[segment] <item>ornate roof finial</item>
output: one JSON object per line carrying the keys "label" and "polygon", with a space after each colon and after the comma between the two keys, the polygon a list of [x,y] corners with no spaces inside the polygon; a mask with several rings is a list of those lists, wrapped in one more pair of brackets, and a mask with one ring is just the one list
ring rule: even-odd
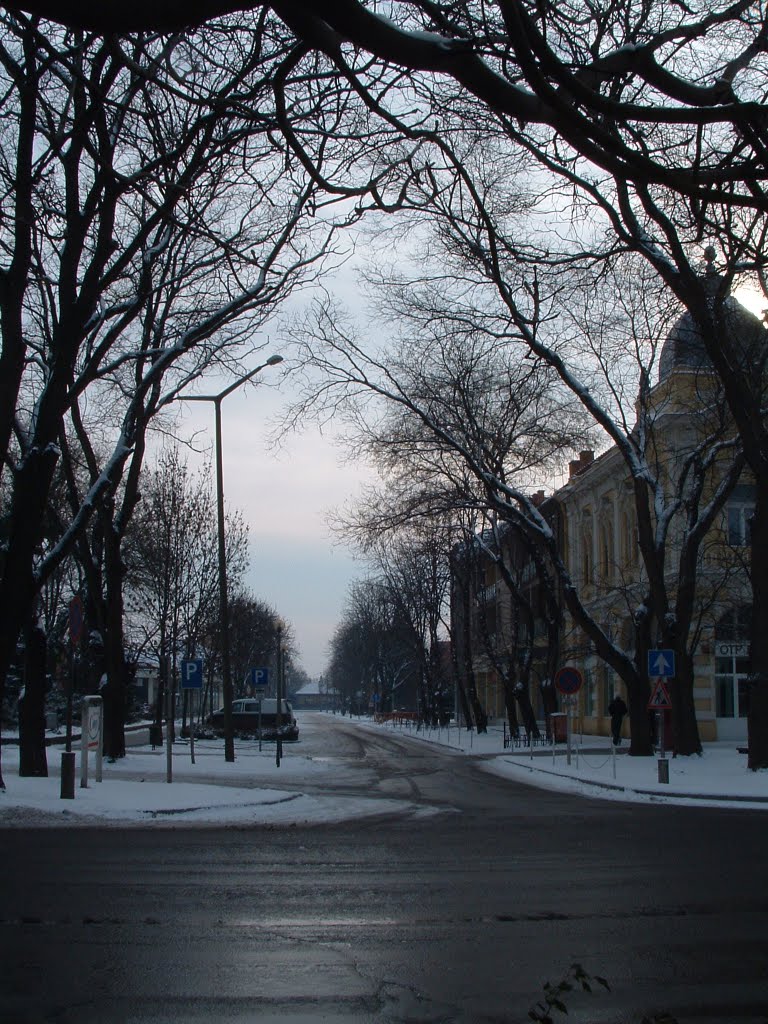
{"label": "ornate roof finial", "polygon": [[727,289],[724,288],[723,279],[718,273],[715,264],[715,260],[717,253],[717,249],[712,245],[708,245],[704,251],[704,256],[707,261],[703,278],[703,286],[711,304],[718,298],[723,299],[727,293]]}

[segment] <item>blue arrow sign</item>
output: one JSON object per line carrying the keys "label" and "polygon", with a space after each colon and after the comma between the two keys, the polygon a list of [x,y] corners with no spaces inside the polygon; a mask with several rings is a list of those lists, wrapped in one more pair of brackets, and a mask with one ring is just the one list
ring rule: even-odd
{"label": "blue arrow sign", "polygon": [[649,676],[659,678],[670,678],[675,676],[675,654],[673,649],[653,649],[648,651],[648,672]]}
{"label": "blue arrow sign", "polygon": [[181,661],[181,689],[202,690],[203,686],[203,659],[189,659]]}

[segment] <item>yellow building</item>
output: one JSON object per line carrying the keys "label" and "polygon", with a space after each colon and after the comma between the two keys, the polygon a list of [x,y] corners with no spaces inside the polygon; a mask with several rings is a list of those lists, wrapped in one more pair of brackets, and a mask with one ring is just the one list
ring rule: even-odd
{"label": "yellow building", "polygon": [[[692,512],[686,497],[687,475],[721,444],[722,452],[710,467],[700,506],[709,501],[733,458],[733,447],[728,445],[732,432],[698,330],[689,314],[683,315],[667,338],[660,355],[658,383],[648,393],[646,405],[635,429],[635,440],[660,488],[656,517],[665,516],[679,502],[669,530],[666,584],[673,597],[678,584],[678,563],[685,518]],[[694,650],[694,699],[701,740],[746,740],[749,660],[748,635],[750,592],[747,570],[749,515],[753,506],[752,488],[743,474],[705,536],[698,559],[696,610],[688,645]],[[569,482],[554,494],[563,514],[562,543],[565,560],[585,607],[618,646],[631,653],[634,643],[634,616],[647,591],[647,579],[638,547],[633,480],[624,457],[614,446],[597,458],[587,451],[571,464]],[[597,657],[579,631],[567,625],[561,648],[564,662],[581,668],[585,682],[578,703],[579,727],[588,734],[609,734],[607,706],[614,692],[627,693],[611,669]],[[764,347],[765,332],[759,321],[731,298],[727,300],[732,329]]]}
{"label": "yellow building", "polygon": [[[454,576],[452,596],[453,635],[459,670],[490,718],[504,718],[515,679],[527,678],[527,693],[539,723],[552,707],[554,666],[571,665],[581,670],[585,682],[577,699],[577,728],[588,734],[610,734],[609,703],[617,691],[629,702],[623,684],[566,614],[564,626],[553,636],[530,548],[512,525],[507,524],[461,548],[465,569]],[[648,387],[638,409],[631,443],[658,487],[653,528],[669,515],[665,564],[665,588],[672,604],[679,590],[684,532],[708,504],[735,464],[734,432],[698,330],[688,312],[677,321],[660,352],[657,383]],[[615,445],[597,457],[587,449],[571,462],[568,482],[547,499],[541,491],[533,499],[558,539],[561,556],[584,607],[618,649],[634,657],[637,617],[647,606],[648,582],[638,543],[634,480],[625,456]],[[708,526],[698,552],[694,614],[687,644],[693,660],[693,698],[701,740],[747,741],[750,601],[749,565],[749,516],[754,505],[749,475],[742,472]],[[727,328],[739,340],[745,361],[765,351],[767,333],[760,321],[731,297],[725,301]],[[514,582],[515,596],[499,565],[500,557]],[[698,496],[693,475],[697,472],[703,482]],[[525,656],[530,659],[527,673],[520,668]]]}

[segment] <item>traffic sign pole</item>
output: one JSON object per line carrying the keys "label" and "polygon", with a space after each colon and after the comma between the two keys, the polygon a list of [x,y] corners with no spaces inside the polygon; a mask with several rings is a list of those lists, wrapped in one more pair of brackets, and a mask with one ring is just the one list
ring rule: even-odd
{"label": "traffic sign pole", "polygon": [[649,676],[652,672],[657,676],[656,682],[647,705],[648,709],[656,713],[657,730],[659,743],[659,755],[657,768],[659,783],[669,784],[669,763],[666,757],[664,711],[672,708],[670,695],[664,680],[674,677],[675,665],[674,650],[661,649],[649,651],[648,658]]}
{"label": "traffic sign pole", "polygon": [[659,741],[658,782],[669,784],[669,764],[666,758],[664,728],[664,713],[660,709],[657,714]]}
{"label": "traffic sign pole", "polygon": [[[554,682],[557,689],[564,698],[563,702],[566,708],[566,752],[567,764],[571,765],[571,740],[572,730],[571,717],[577,694],[583,685],[583,676],[580,670],[571,666],[566,666],[559,669],[555,674]],[[554,754],[554,729],[553,731],[553,758]]]}
{"label": "traffic sign pole", "polygon": [[60,799],[75,799],[75,754],[72,748],[72,725],[75,664],[75,651],[79,644],[82,634],[84,623],[84,609],[82,600],[79,595],[75,595],[69,602],[68,613],[68,620],[70,640],[70,656],[69,675],[67,687],[66,724],[66,736],[65,749],[61,754],[60,781]]}
{"label": "traffic sign pole", "polygon": [[196,691],[202,694],[203,686],[203,658],[193,658],[191,659],[183,659],[181,663],[181,687],[187,697],[186,704],[186,710],[189,720],[190,749],[191,763],[195,765],[194,734],[194,714],[195,702],[194,695]]}
{"label": "traffic sign pole", "polygon": [[103,702],[101,696],[88,696],[83,699],[81,722],[81,788],[88,788],[88,766],[89,750],[93,746],[95,750],[95,781],[102,782],[103,757]]}

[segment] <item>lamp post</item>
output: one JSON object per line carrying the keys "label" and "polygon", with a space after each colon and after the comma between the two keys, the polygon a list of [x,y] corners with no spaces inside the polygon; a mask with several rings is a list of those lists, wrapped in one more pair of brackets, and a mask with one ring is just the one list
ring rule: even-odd
{"label": "lamp post", "polygon": [[215,410],[215,436],[217,503],[218,560],[222,656],[225,748],[225,760],[230,763],[235,761],[233,720],[232,715],[233,688],[229,644],[229,617],[227,587],[224,506],[222,441],[221,426],[221,403],[228,395],[251,379],[266,366],[276,365],[282,361],[283,357],[279,355],[272,355],[265,363],[261,364],[216,395],[184,396],[179,400],[190,401],[213,402]]}

